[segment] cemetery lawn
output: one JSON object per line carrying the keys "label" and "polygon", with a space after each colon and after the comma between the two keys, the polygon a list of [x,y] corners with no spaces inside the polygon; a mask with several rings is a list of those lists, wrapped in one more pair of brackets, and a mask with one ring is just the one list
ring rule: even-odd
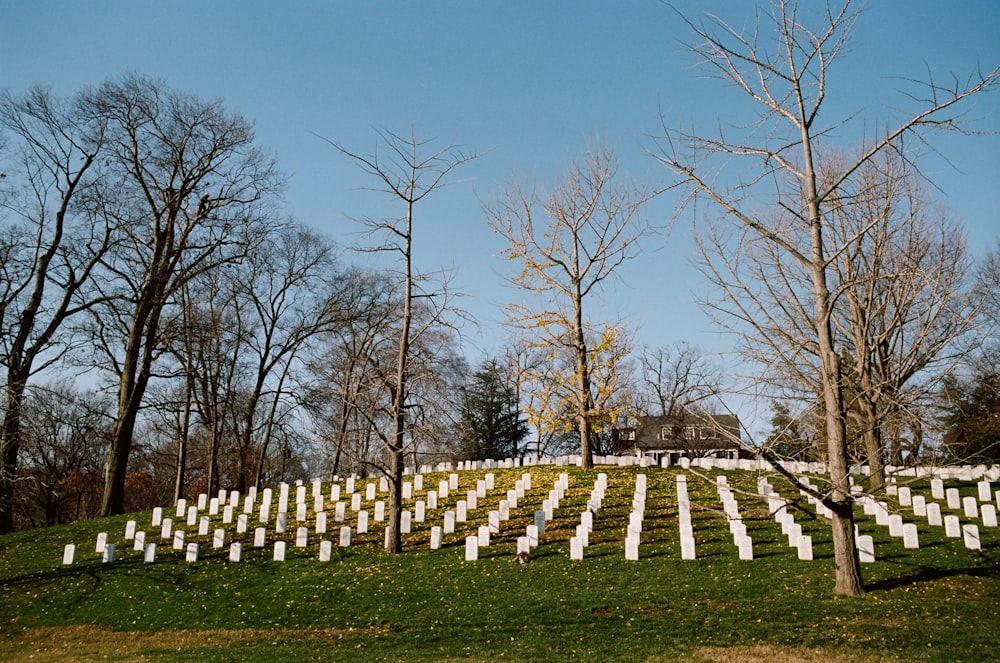
{"label": "cemetery lawn", "polygon": [[[331,526],[332,561],[320,563],[315,533],[305,548],[294,547],[294,519],[289,520],[287,560],[273,561],[273,532],[264,548],[251,547],[252,534],[227,536],[225,548],[213,549],[211,537],[188,536],[202,547],[196,563],[161,541],[155,563],[146,563],[122,535],[130,518],[152,534],[149,512],[0,536],[0,661],[225,661],[327,660],[332,661],[777,661],[982,661],[1000,658],[1000,531],[980,524],[982,550],[971,550],[887,497],[881,498],[919,527],[920,549],[908,549],[858,508],[859,530],[875,538],[877,562],[862,566],[868,592],[860,598],[834,598],[833,553],[827,526],[810,515],[804,500],[795,520],[813,537],[814,561],[800,561],[768,514],[766,502],[738,493],[743,518],[754,541],[754,560],[740,561],[712,481],[719,471],[687,471],[698,559],[681,561],[674,469],[599,467],[593,470],[549,466],[494,470],[497,487],[436,551],[429,550],[429,526],[441,523],[440,513],[415,526],[402,555],[392,556],[381,550],[381,522],[342,549]],[[532,488],[475,561],[465,561],[465,536],[486,522],[486,514],[524,471],[532,473]],[[570,487],[527,564],[515,561],[515,543],[558,476],[568,472]],[[570,561],[569,541],[599,471],[608,474],[608,490],[582,561]],[[649,477],[639,561],[626,561],[623,546],[636,478],[640,472]],[[116,562],[103,565],[94,543],[100,531],[118,546]],[[733,489],[754,492],[758,473],[725,471]],[[244,540],[242,561],[229,562],[228,541]],[[461,491],[484,476],[484,471],[460,472]],[[63,545],[77,543],[76,563],[62,565]],[[949,482],[964,495],[976,495],[976,483]],[[915,493],[931,495],[927,482],[910,483]],[[777,492],[790,497],[792,488],[772,477]],[[424,475],[432,486],[449,473]],[[453,493],[434,514],[456,501]]]}

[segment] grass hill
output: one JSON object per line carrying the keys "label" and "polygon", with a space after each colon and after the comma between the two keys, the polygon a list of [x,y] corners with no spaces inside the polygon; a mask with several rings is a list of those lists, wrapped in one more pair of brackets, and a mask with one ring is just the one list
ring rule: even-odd
{"label": "grass hill", "polygon": [[[329,534],[316,535],[311,489],[306,523],[295,522],[293,486],[287,533],[275,535],[273,506],[264,548],[252,546],[258,515],[255,507],[247,534],[212,515],[212,528],[226,528],[225,547],[212,548],[213,538],[181,523],[188,541],[200,544],[197,562],[162,539],[148,512],[0,536],[0,660],[255,661],[293,660],[368,661],[984,661],[1000,655],[1000,531],[941,503],[942,512],[979,525],[981,550],[971,550],[890,496],[882,496],[889,510],[918,525],[920,549],[910,549],[858,508],[859,532],[874,536],[876,561],[863,566],[868,593],[853,600],[833,597],[833,553],[828,527],[792,486],[770,477],[805,533],[812,537],[814,561],[801,561],[757,491],[760,473],[740,471],[545,466],[456,472],[460,485],[405,536],[405,553],[394,557],[381,550],[383,523],[372,521],[369,534],[354,534],[350,547],[338,546],[339,526],[357,522],[349,507],[345,523],[336,522],[328,502]],[[475,561],[465,561],[465,543],[523,474],[531,473],[531,486]],[[569,486],[526,563],[516,561],[516,543],[563,473]],[[430,531],[489,473],[496,484],[436,550],[429,549]],[[607,488],[582,560],[570,560],[570,542],[600,473],[606,474]],[[740,560],[715,482],[725,473],[753,546],[754,560]],[[697,559],[681,560],[676,475],[687,476]],[[625,540],[638,474],[647,475],[639,560],[625,560]],[[158,546],[155,563],[147,563],[123,536],[129,519]],[[104,564],[94,545],[101,531],[117,546],[115,562]],[[424,485],[408,502],[424,498],[452,473],[423,474]],[[932,500],[929,482],[911,479],[910,490]],[[964,496],[977,496],[977,483],[949,481]],[[331,561],[319,562],[319,539],[332,540]],[[286,562],[273,561],[275,540],[287,541]],[[296,527],[310,527],[308,546],[295,547]],[[77,544],[75,564],[62,565],[63,547]],[[242,560],[229,562],[229,543],[242,542]],[[358,479],[359,493],[372,480]]]}

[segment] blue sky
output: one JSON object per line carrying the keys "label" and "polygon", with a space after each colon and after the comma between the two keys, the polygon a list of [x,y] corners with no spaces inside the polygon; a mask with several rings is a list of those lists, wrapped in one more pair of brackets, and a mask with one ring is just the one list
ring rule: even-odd
{"label": "blue sky", "polygon": [[[205,97],[217,97],[256,123],[259,144],[274,152],[290,179],[283,204],[290,215],[347,245],[358,228],[351,217],[395,214],[380,197],[362,189],[374,183],[314,134],[319,134],[362,153],[374,147],[375,128],[431,136],[484,154],[459,172],[460,182],[437,193],[418,211],[416,259],[422,269],[454,268],[454,286],[467,296],[461,302],[482,326],[464,330],[469,358],[495,350],[503,339],[501,305],[515,296],[502,279],[509,269],[499,254],[502,244],[487,227],[480,205],[513,177],[547,186],[596,139],[616,147],[622,175],[653,187],[669,182],[669,175],[647,155],[661,118],[709,127],[748,107],[738,93],[714,80],[701,80],[681,42],[690,37],[686,27],[669,5],[658,1],[355,2],[191,1],[187,0],[49,1],[7,0],[0,15],[0,86],[16,92],[38,82],[67,94],[130,70],[162,79],[170,86]],[[855,30],[851,51],[837,64],[830,94],[830,110],[861,110],[870,126],[884,122],[905,103],[903,78],[963,76],[978,65],[987,71],[1000,62],[1000,2],[870,1]],[[690,296],[701,280],[691,265],[690,217],[681,217],[670,234],[652,239],[649,253],[621,267],[621,279],[591,304],[591,318],[624,319],[639,328],[638,341],[652,346],[685,340],[710,350],[725,350],[730,342],[716,332]],[[966,108],[973,128],[995,135],[945,138],[934,143],[952,163],[931,155],[924,165],[944,206],[965,224],[974,251],[993,247],[1000,232],[1000,97],[993,92]],[[679,2],[672,5],[692,18],[709,9],[739,26],[751,20],[751,2]],[[666,223],[677,201],[665,194],[646,209],[650,222]],[[854,146],[855,137],[845,131],[843,148]]]}

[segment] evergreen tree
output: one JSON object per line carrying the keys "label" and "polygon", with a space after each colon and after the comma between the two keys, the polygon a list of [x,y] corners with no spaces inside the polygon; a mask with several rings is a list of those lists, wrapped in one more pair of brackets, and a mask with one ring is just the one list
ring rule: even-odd
{"label": "evergreen tree", "polygon": [[945,414],[942,418],[945,428],[943,443],[949,460],[964,463],[1000,463],[1000,372],[994,369],[986,369],[973,376],[971,380],[965,381],[950,376],[946,378],[942,392]]}
{"label": "evergreen tree", "polygon": [[520,444],[528,435],[528,426],[522,418],[515,391],[507,377],[505,369],[494,359],[487,359],[473,375],[469,385],[464,389],[461,401],[459,422],[461,447],[466,458],[480,460],[491,458],[507,458],[522,455]]}

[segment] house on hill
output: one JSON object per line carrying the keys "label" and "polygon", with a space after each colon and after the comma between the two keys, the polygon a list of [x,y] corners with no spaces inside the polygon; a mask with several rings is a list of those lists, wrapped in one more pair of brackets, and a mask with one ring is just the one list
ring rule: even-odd
{"label": "house on hill", "polygon": [[613,453],[617,455],[651,456],[659,460],[666,457],[671,464],[681,457],[695,458],[704,457],[736,459],[747,455],[741,444],[741,429],[739,419],[734,415],[688,414],[682,418],[670,416],[650,416],[638,417],[638,425],[633,428],[616,429]]}

